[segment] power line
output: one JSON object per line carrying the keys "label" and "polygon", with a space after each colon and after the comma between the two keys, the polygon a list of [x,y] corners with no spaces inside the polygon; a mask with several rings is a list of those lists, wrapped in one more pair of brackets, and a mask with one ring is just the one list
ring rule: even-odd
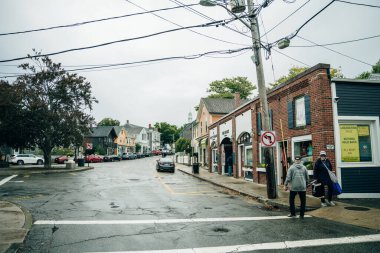
{"label": "power line", "polygon": [[[210,36],[193,30],[191,29],[188,30],[190,31],[197,34],[214,40],[230,44],[238,45],[243,46],[247,46],[242,44],[227,41]],[[165,21],[175,25],[179,27],[184,27],[180,25],[159,15],[154,13],[151,13],[155,16]],[[148,10],[141,6],[140,6],[133,2],[128,0],[124,0],[127,2],[143,10],[147,11]],[[213,20],[211,21],[216,21],[214,20]]]}
{"label": "power line", "polygon": [[[177,56],[160,58],[130,62],[118,63],[110,64],[106,64],[89,67],[78,68],[74,69],[69,69],[65,71],[71,72],[75,71],[96,70],[107,70],[111,68],[112,67],[132,65],[139,64],[144,64],[158,62],[162,61],[177,60],[181,59],[190,60],[196,59],[200,58],[204,56],[219,54],[225,55],[228,54],[232,54],[246,51],[251,49],[251,47],[246,47],[242,48],[234,49],[222,50],[212,51],[196,54],[184,56]],[[4,76],[0,77],[1,78],[6,78],[22,76],[24,74],[20,74],[18,75],[8,76]]]}
{"label": "power line", "polygon": [[[42,31],[57,29],[62,28],[66,28],[79,26],[87,24],[105,21],[116,19],[118,19],[128,17],[145,14],[163,11],[181,8],[184,8],[181,6],[182,7],[175,6],[177,7],[174,7],[159,9],[143,12],[136,13],[117,16],[107,18],[97,19],[95,20],[85,21],[77,23],[65,25],[55,26],[45,28],[41,28],[23,31],[15,32],[4,33],[0,33],[0,36],[14,35],[19,34],[35,32]],[[191,5],[186,5],[186,7],[189,6],[193,6],[198,4],[189,4]]]}
{"label": "power line", "polygon": [[269,33],[276,28],[286,20],[289,18],[301,9],[308,3],[310,2],[310,0],[306,0],[308,1],[306,2],[297,9],[291,13],[291,14],[286,17],[273,27],[267,32],[264,34],[260,36],[263,37]]}
{"label": "power line", "polygon": [[371,66],[373,66],[373,65],[368,63],[352,57],[350,56],[337,51],[329,48],[325,46],[321,45],[318,44],[314,42],[302,37],[298,35],[297,37],[298,37],[315,45],[318,46],[322,47],[328,50],[338,54],[344,56],[348,58],[364,64]]}
{"label": "power line", "polygon": [[346,1],[340,0],[335,0],[338,2],[350,4],[355,5],[370,7],[376,8],[380,8],[380,6],[374,5],[365,4],[353,2]]}
{"label": "power line", "polygon": [[[77,48],[69,49],[57,52],[38,55],[41,56],[49,56],[61,54],[75,51],[79,51],[84,50],[100,47],[107,46],[113,44],[131,41],[141,39],[143,39],[163,34],[182,30],[194,28],[213,26],[222,25],[226,24],[235,20],[237,18],[234,18],[230,20],[222,20],[199,25],[195,25],[191,26],[176,28],[159,32],[141,36],[137,37],[108,42],[95,45]],[[5,60],[0,60],[0,63],[4,62],[8,62],[22,60],[30,58],[29,56],[25,57],[22,57]]]}
{"label": "power line", "polygon": [[284,56],[293,60],[302,64],[306,66],[311,67],[310,65],[303,62],[287,55],[273,48],[272,49],[272,50]]}
{"label": "power line", "polygon": [[373,35],[375,36],[366,37],[358,39],[351,40],[338,42],[324,44],[308,45],[302,45],[288,46],[291,47],[305,48],[308,47],[319,47],[324,46],[337,45],[349,43],[361,41],[370,39],[380,37],[380,35]]}

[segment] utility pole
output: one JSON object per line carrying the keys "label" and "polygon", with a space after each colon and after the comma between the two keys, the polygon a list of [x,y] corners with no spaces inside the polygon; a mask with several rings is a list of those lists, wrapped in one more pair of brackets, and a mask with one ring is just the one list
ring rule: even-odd
{"label": "utility pole", "polygon": [[[252,59],[256,66],[256,70],[259,92],[260,101],[262,109],[262,115],[263,131],[270,131],[270,123],[267,96],[262,60],[260,49],[261,48],[260,41],[260,35],[258,23],[257,16],[251,16],[254,12],[253,5],[254,7],[253,0],[247,0],[247,3],[252,36],[254,56],[253,54]],[[267,189],[267,195],[269,199],[273,199],[277,197],[276,183],[275,176],[274,163],[273,148],[265,148],[265,161],[266,167]]]}

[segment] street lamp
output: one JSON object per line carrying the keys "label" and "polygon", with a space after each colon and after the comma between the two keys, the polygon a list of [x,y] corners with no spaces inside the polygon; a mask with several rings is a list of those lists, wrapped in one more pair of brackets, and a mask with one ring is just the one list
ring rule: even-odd
{"label": "street lamp", "polygon": [[[227,11],[249,28],[250,32],[251,30],[254,55],[251,57],[253,61],[256,66],[256,71],[259,91],[259,95],[262,108],[263,118],[263,130],[270,131],[269,114],[269,110],[268,106],[266,89],[265,84],[264,74],[262,62],[262,57],[260,51],[260,46],[261,48],[259,29],[257,18],[254,14],[253,5],[253,0],[247,0],[248,11],[249,15],[248,16],[250,24],[248,24],[238,16],[234,13],[242,13],[245,9],[245,0],[231,0],[230,2],[231,10],[216,1],[208,0],[200,0],[199,4],[203,6],[220,6],[227,10]],[[267,192],[268,198],[273,199],[277,196],[275,180],[275,175],[273,163],[273,152],[272,148],[266,148],[265,154],[265,158],[267,166]],[[282,46],[285,48],[286,44],[285,42]],[[265,7],[268,5],[266,3]]]}

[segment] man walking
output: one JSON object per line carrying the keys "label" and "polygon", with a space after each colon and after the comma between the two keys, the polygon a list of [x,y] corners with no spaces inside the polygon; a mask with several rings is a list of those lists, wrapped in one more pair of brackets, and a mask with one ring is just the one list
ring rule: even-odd
{"label": "man walking", "polygon": [[295,197],[298,193],[300,200],[301,204],[300,211],[300,218],[304,217],[306,202],[306,187],[309,181],[309,178],[306,167],[301,164],[301,160],[299,156],[295,156],[295,163],[289,168],[284,185],[285,185],[285,190],[288,190],[288,184],[290,183],[291,186],[290,191],[289,199],[290,209],[290,213],[287,217],[296,217],[295,208]]}

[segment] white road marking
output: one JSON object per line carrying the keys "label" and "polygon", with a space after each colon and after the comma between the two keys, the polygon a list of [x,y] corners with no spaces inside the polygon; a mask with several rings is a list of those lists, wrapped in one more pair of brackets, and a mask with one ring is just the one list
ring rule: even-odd
{"label": "white road marking", "polygon": [[299,248],[308,247],[335,245],[350,244],[370,242],[380,242],[380,234],[372,234],[374,235],[354,236],[335,238],[320,239],[306,240],[292,241],[274,242],[269,243],[249,244],[241,245],[225,246],[211,247],[195,248],[183,249],[161,250],[156,250],[148,251],[150,250],[140,251],[124,251],[102,252],[85,252],[88,253],[213,253],[236,252],[240,252],[262,250]]}
{"label": "white road marking", "polygon": [[[152,220],[83,220],[39,220],[34,223],[36,225],[111,225],[138,224],[158,224],[181,223],[185,223],[208,222],[222,222],[245,221],[255,221],[268,220],[291,219],[295,218],[290,218],[286,216],[268,216],[266,217],[237,217],[215,218],[204,218],[182,219],[174,219]],[[305,215],[305,217],[312,217],[309,215]]]}
{"label": "white road marking", "polygon": [[12,183],[23,183],[25,181],[9,181]]}
{"label": "white road marking", "polygon": [[0,186],[4,184],[10,180],[15,177],[17,177],[17,175],[12,175],[12,176],[5,178],[4,179],[0,181]]}

